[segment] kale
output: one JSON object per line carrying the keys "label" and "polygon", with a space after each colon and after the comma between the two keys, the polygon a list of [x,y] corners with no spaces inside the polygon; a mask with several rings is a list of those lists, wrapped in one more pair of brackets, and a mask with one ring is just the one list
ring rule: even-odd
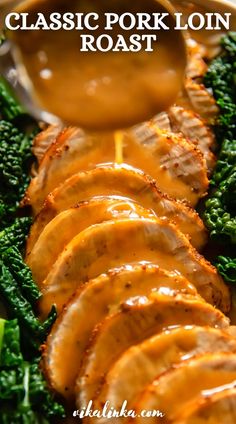
{"label": "kale", "polygon": [[41,296],[40,292],[32,277],[32,273],[29,267],[23,262],[22,257],[19,251],[16,247],[12,247],[7,249],[3,252],[2,257],[4,263],[7,267],[16,281],[20,289],[26,300],[30,302],[33,305],[38,301]]}
{"label": "kale", "polygon": [[30,366],[30,370],[29,368],[31,378],[30,379],[29,390],[31,402],[36,405],[39,398],[41,402],[41,410],[43,414],[49,418],[56,416],[64,416],[64,409],[61,404],[56,403],[52,404],[52,395],[47,389],[47,385],[42,373],[39,371],[38,362],[34,361]]}
{"label": "kale", "polygon": [[13,222],[16,216],[20,202],[23,197],[30,180],[30,168],[33,160],[32,149],[32,142],[34,137],[38,131],[38,126],[34,120],[26,113],[16,98],[11,88],[4,78],[0,76],[0,159],[0,179],[1,183],[0,190],[0,230]]}
{"label": "kale", "polygon": [[222,242],[230,242],[234,244],[236,243],[236,218],[235,214],[236,206],[236,170],[224,181],[220,184],[218,189],[216,190],[206,202],[206,209],[204,214],[205,222],[210,232],[211,238],[216,239]]}
{"label": "kale", "polygon": [[14,277],[9,269],[4,262],[4,254],[3,258],[0,262],[0,292],[2,297],[6,302],[10,313],[13,317],[18,318],[20,325],[21,323],[22,328],[27,330],[33,340],[40,345],[40,343],[44,342],[48,332],[56,318],[56,312],[55,307],[53,307],[48,317],[44,323],[42,323],[36,318],[34,310],[34,306],[24,297],[16,279]]}
{"label": "kale", "polygon": [[225,139],[222,144],[221,150],[219,156],[211,183],[213,186],[217,186],[220,182],[224,181],[234,170],[236,167],[236,137],[235,140],[233,140]]}
{"label": "kale", "polygon": [[229,33],[228,35],[222,38],[222,43],[223,53],[211,63],[204,79],[204,84],[213,91],[213,93],[221,112],[216,130],[216,135],[220,145],[224,139],[235,140],[236,138],[236,33]]}
{"label": "kale", "polygon": [[40,345],[44,342],[51,327],[56,318],[56,311],[54,305],[46,321],[42,322],[37,318],[37,306],[41,293],[33,280],[31,271],[24,262],[22,257],[26,239],[32,220],[28,217],[18,218],[20,202],[30,181],[29,172],[32,161],[31,147],[34,134],[38,131],[37,125],[25,112],[15,97],[5,80],[0,78],[0,127],[0,178],[1,182],[0,191],[0,292],[8,312],[8,316],[15,319],[11,321],[0,320],[0,420],[2,424],[49,424],[54,417],[64,417],[64,407],[56,402],[48,387],[40,368]]}
{"label": "kale", "polygon": [[20,250],[22,250],[24,246],[32,221],[33,220],[29,217],[25,217],[21,218],[16,218],[13,224],[0,232],[0,255],[7,249],[12,246],[14,246]]}
{"label": "kale", "polygon": [[[236,33],[230,33],[222,38],[222,54],[211,63],[205,77],[205,81],[206,86],[212,89],[215,98],[220,109],[220,115],[215,130],[220,149],[219,156],[211,182],[212,191],[205,205],[206,207],[204,215],[205,222],[210,232],[211,238],[221,243],[236,244]],[[232,258],[220,256],[216,260],[216,265],[220,273],[227,282],[232,283],[236,282],[236,258]]]}
{"label": "kale", "polygon": [[219,157],[211,182],[212,190],[210,196],[205,205],[206,209],[204,215],[205,222],[210,232],[211,237],[222,242],[227,242],[236,243],[236,141],[236,33],[230,33],[222,38],[222,43],[223,53],[212,62],[205,77],[205,84],[212,89],[215,98],[220,108],[220,114],[218,124],[215,129],[220,148]]}
{"label": "kale", "polygon": [[[26,112],[16,97],[11,87],[5,79],[1,76],[0,77],[0,113],[3,119],[10,121],[14,120],[15,118],[22,117],[22,115],[26,115]],[[3,36],[4,38],[4,33]]]}
{"label": "kale", "polygon": [[226,282],[233,283],[235,284],[236,282],[236,258],[232,258],[227,256],[226,257],[222,256],[219,256],[217,259],[216,265],[219,272],[222,276]]}
{"label": "kale", "polygon": [[17,366],[22,363],[23,359],[20,348],[20,332],[17,320],[7,321],[3,319],[0,319],[0,366],[5,368]]}
{"label": "kale", "polygon": [[11,227],[7,228],[0,233],[0,294],[6,303],[8,311],[13,318],[17,318],[22,328],[22,333],[24,336],[26,348],[28,347],[32,348],[33,352],[37,352],[40,344],[44,341],[52,325],[56,318],[56,311],[54,306],[43,324],[36,317],[37,307],[37,303],[41,296],[41,294],[33,279],[32,274],[29,268],[24,262],[19,249],[22,249],[31,220],[27,218],[19,218]]}
{"label": "kale", "polygon": [[227,53],[228,57],[231,57],[233,62],[235,60],[236,52],[236,34],[235,32],[231,32],[226,36],[222,37],[221,43],[224,49]]}
{"label": "kale", "polygon": [[12,222],[14,218],[20,202],[28,185],[30,180],[29,173],[29,167],[30,157],[32,156],[31,149],[31,137],[23,133],[14,125],[10,122],[4,121],[0,121],[0,155],[1,159],[0,164],[0,178],[1,182],[0,193],[0,229]]}
{"label": "kale", "polygon": [[21,354],[20,337],[20,330],[16,320],[10,321],[0,320],[0,384],[1,388],[0,395],[0,407],[1,423],[8,424],[49,424],[51,418],[65,416],[63,406],[57,403],[48,388],[40,367],[38,359],[31,362],[26,362]]}

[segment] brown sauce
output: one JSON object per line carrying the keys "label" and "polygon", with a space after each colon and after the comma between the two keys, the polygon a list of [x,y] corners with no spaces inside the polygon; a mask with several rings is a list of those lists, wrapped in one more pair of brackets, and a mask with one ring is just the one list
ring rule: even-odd
{"label": "brown sauce", "polygon": [[[145,51],[146,45],[142,44],[142,50],[134,53],[121,51],[117,52],[110,51],[104,52],[80,52],[81,42],[80,35],[84,33],[91,34],[96,38],[103,33],[109,33],[109,31],[104,31],[104,14],[110,11],[120,15],[128,10],[119,10],[121,2],[115,2],[112,7],[109,1],[105,0],[99,4],[99,29],[94,31],[62,30],[55,31],[49,30],[24,30],[12,31],[12,37],[20,49],[20,53],[32,86],[33,92],[42,106],[68,123],[76,124],[89,129],[115,129],[124,128],[150,118],[156,113],[167,108],[175,99],[181,85],[185,60],[185,49],[180,32],[175,30],[175,44],[178,48],[173,48],[173,30],[138,30],[134,28],[130,30],[122,30],[117,24],[110,33],[115,42],[119,33],[123,36],[128,46],[130,45],[130,36],[135,33],[141,35],[152,34],[157,36],[157,41],[153,41],[152,47],[153,51]],[[77,0],[73,6],[69,5],[66,1],[53,2],[26,1],[16,9],[18,13],[29,12],[29,23],[35,23],[35,14],[41,11],[47,16],[54,11],[65,12],[87,12],[91,5],[96,12],[96,5]],[[129,12],[135,14],[139,12],[152,13],[163,13],[163,9],[154,1],[144,2],[139,0],[133,5],[129,5]],[[174,20],[170,17],[163,21],[173,29]]]}

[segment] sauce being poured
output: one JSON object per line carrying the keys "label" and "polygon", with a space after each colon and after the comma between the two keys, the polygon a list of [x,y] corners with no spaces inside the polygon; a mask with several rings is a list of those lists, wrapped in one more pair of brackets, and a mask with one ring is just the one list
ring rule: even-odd
{"label": "sauce being poured", "polygon": [[115,147],[115,163],[120,164],[121,164],[124,162],[123,157],[123,143],[124,133],[121,131],[117,130],[114,135]]}
{"label": "sauce being poured", "polygon": [[[84,28],[83,31],[73,30],[20,30],[12,32],[12,37],[17,45],[27,73],[33,93],[42,107],[61,118],[66,122],[94,130],[107,130],[122,129],[152,117],[156,113],[167,108],[175,99],[181,86],[185,63],[185,48],[181,33],[175,30],[175,38],[172,37],[174,29],[174,20],[170,14],[164,21],[170,30],[138,29],[122,30],[117,23],[111,31],[104,31],[104,13],[117,13],[120,17],[128,8],[118,0],[111,2],[107,0],[97,2],[78,0],[72,5],[65,1],[26,1],[18,7],[17,13],[28,12],[28,24],[35,23],[37,13],[42,12],[48,19],[51,13],[79,12],[85,14],[92,11],[99,14],[98,29],[93,31]],[[140,51],[134,52],[127,51],[81,52],[81,34],[91,34],[96,39],[105,32],[110,34],[115,44],[118,36],[122,36],[129,47],[132,34],[136,33],[140,36],[147,34],[156,36],[157,40],[152,43],[153,51],[145,51],[145,45]],[[166,13],[165,9],[154,0],[143,1],[138,0],[133,4],[129,4],[128,11],[137,17],[136,13],[147,13],[151,15],[158,13]],[[155,16],[148,24],[153,27]]]}

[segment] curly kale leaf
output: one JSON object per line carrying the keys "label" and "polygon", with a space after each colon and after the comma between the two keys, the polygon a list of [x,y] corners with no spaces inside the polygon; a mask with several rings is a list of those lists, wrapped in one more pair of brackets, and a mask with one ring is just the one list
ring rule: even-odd
{"label": "curly kale leaf", "polygon": [[4,263],[8,268],[14,278],[17,282],[20,289],[26,300],[30,302],[33,305],[38,301],[41,296],[41,294],[38,288],[33,279],[31,270],[23,261],[22,257],[19,251],[16,247],[12,247],[7,249],[3,252],[2,257]]}
{"label": "curly kale leaf", "polygon": [[[9,122],[5,121],[0,121],[0,143],[1,163],[0,167],[1,177],[1,181],[9,188],[13,187],[18,185],[21,180],[21,176],[23,156],[21,155],[25,149],[23,139],[24,141],[24,136],[14,125]],[[23,148],[21,147],[23,142]]]}
{"label": "curly kale leaf", "polygon": [[0,367],[8,368],[9,367],[17,366],[23,362],[23,358],[20,349],[20,333],[18,324],[17,320],[7,321],[3,319],[0,319],[0,335],[1,333],[0,340]]}
{"label": "curly kale leaf", "polygon": [[4,78],[0,77],[0,167],[0,230],[11,224],[16,217],[19,205],[23,197],[30,180],[30,168],[33,160],[32,147],[32,142],[33,138],[38,131],[38,125],[29,116],[25,114],[24,110],[15,97],[11,88]]}
{"label": "curly kale leaf", "polygon": [[1,182],[0,193],[0,226],[2,228],[12,221],[22,198],[30,180],[29,173],[29,163],[32,156],[31,149],[31,137],[22,133],[19,129],[10,122],[0,121],[0,178]]}
{"label": "curly kale leaf", "polygon": [[20,252],[25,242],[26,237],[31,221],[29,218],[18,218],[11,227],[6,228],[0,234],[0,292],[2,297],[5,301],[9,313],[12,318],[17,318],[22,328],[22,333],[24,336],[24,342],[26,350],[29,344],[33,352],[37,353],[40,343],[44,342],[49,331],[56,318],[56,311],[54,306],[43,324],[36,318],[35,313],[37,309],[37,302],[40,298],[41,294],[37,286],[33,280],[31,271],[24,262]]}
{"label": "curly kale leaf", "polygon": [[211,184],[217,186],[229,176],[236,168],[236,137],[235,140],[233,140],[225,139],[222,144],[221,150],[219,156],[216,166],[214,174],[212,179]]}
{"label": "curly kale leaf", "polygon": [[[0,113],[3,119],[5,119],[11,121],[18,117],[26,114],[26,112],[16,97],[11,87],[7,82],[1,75],[0,77]],[[4,38],[4,34],[2,34],[3,36]]]}
{"label": "curly kale leaf", "polygon": [[24,264],[21,253],[32,221],[31,218],[16,218],[19,205],[29,181],[29,171],[32,159],[31,147],[33,136],[37,129],[35,123],[27,116],[4,80],[0,78],[0,117],[6,119],[0,121],[0,268],[0,293],[5,300],[9,315],[18,320],[7,321],[0,319],[0,420],[2,424],[49,424],[54,417],[64,417],[64,408],[56,402],[45,381],[39,366],[40,344],[44,342],[51,326],[56,318],[56,311],[53,307],[47,319],[43,322],[39,321],[35,314],[41,294],[33,280],[30,269]]}
{"label": "curly kale leaf", "polygon": [[40,331],[39,328],[38,321],[34,314],[32,307],[28,301],[23,297],[21,293],[17,283],[9,270],[1,260],[0,265],[0,292],[3,297],[7,302],[7,304],[13,316],[17,317],[20,323],[24,326],[34,335],[36,331],[37,337]]}
{"label": "curly kale leaf", "polygon": [[216,265],[219,272],[221,274],[225,281],[229,282],[230,283],[236,283],[236,258],[224,257],[225,256],[219,256],[217,259],[217,261]]}
{"label": "curly kale leaf", "polygon": [[218,123],[215,129],[216,134],[220,147],[219,158],[210,184],[214,188],[208,200],[206,201],[205,222],[210,232],[211,237],[221,242],[227,242],[236,243],[236,143],[236,33],[230,33],[226,36],[222,38],[222,44],[223,52],[221,56],[213,60],[205,77],[205,84],[212,89],[215,98],[220,108],[220,115]]}
{"label": "curly kale leaf", "polygon": [[49,424],[51,418],[61,418],[65,417],[64,407],[57,402],[55,400],[48,388],[43,376],[37,363],[22,362],[23,364],[17,368],[8,370],[8,373],[0,371],[1,392],[0,397],[2,405],[0,408],[1,418],[1,422],[5,422],[7,424],[15,423],[20,424]]}
{"label": "curly kale leaf", "polygon": [[222,38],[221,42],[222,46],[227,53],[228,57],[232,57],[232,61],[234,61],[236,56],[236,32],[231,32],[226,36],[222,37]]}
{"label": "curly kale leaf", "polygon": [[235,215],[236,207],[236,169],[227,179],[220,184],[218,189],[212,194],[211,198],[206,201],[206,209],[204,215],[206,224],[210,232],[211,237],[220,241],[236,243],[236,213]]}
{"label": "curly kale leaf", "polygon": [[1,423],[12,424],[49,424],[50,418],[59,417],[61,418],[65,416],[63,406],[57,403],[49,389],[42,373],[40,369],[38,361],[26,362],[21,355],[20,336],[20,331],[16,320],[12,321],[8,321],[0,320],[0,332],[3,332],[0,342],[0,409]]}
{"label": "curly kale leaf", "polygon": [[212,89],[215,98],[220,108],[221,112],[219,119],[218,126],[216,129],[216,133],[219,143],[221,144],[223,140],[228,138],[229,140],[236,139],[236,33],[231,33],[222,38],[222,43],[223,51],[222,55],[214,60],[209,67],[208,71],[205,76],[204,82],[206,86]]}
{"label": "curly kale leaf", "polygon": [[33,405],[37,405],[37,403],[40,399],[41,405],[41,410],[43,414],[49,418],[55,416],[64,416],[64,408],[59,403],[53,402],[53,398],[51,394],[47,389],[47,385],[42,373],[40,372],[37,360],[30,365],[30,382],[29,386],[30,400]]}
{"label": "curly kale leaf", "polygon": [[13,224],[0,232],[0,256],[7,249],[13,246],[14,246],[20,250],[22,250],[24,246],[32,221],[33,220],[29,217],[25,217],[21,218],[16,218]]}
{"label": "curly kale leaf", "polygon": [[2,296],[5,300],[10,312],[12,316],[18,319],[23,329],[26,328],[31,335],[32,338],[38,340],[40,345],[44,341],[51,326],[56,318],[56,311],[54,306],[48,318],[44,323],[40,323],[36,317],[32,305],[25,298],[22,294],[17,282],[3,261],[0,261],[0,292]]}

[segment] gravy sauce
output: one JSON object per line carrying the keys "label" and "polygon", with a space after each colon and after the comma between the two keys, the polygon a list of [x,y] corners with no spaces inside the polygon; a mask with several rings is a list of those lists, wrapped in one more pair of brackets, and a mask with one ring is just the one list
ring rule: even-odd
{"label": "gravy sauce", "polygon": [[[99,14],[99,29],[94,31],[62,30],[22,30],[14,31],[10,34],[17,45],[29,78],[32,90],[41,106],[69,123],[81,126],[88,129],[99,130],[121,129],[150,118],[156,113],[167,108],[174,101],[181,86],[185,62],[185,48],[180,31],[176,31],[173,38],[174,19],[170,16],[163,21],[172,30],[138,30],[134,28],[130,30],[122,30],[118,25],[114,25],[114,31],[104,31],[104,14],[108,12],[121,14],[127,12],[125,5],[120,1],[111,2],[104,0],[97,5],[91,1],[78,0],[72,5],[65,1],[25,1],[15,10],[19,13],[28,12],[29,24],[37,22],[36,16],[39,11],[48,16],[53,12],[84,12],[92,11]],[[140,35],[153,34],[157,36],[157,41],[153,41],[152,45],[153,51],[145,51],[145,46],[138,52],[113,51],[101,52],[80,52],[81,42],[80,34],[92,34],[96,38],[103,33],[108,33],[116,43],[118,34],[123,35],[128,47],[130,43],[130,37],[135,33]],[[140,13],[163,13],[167,11],[153,0],[146,2],[138,0],[133,4],[129,4],[129,12],[133,14]],[[177,47],[173,49],[173,39]]]}

